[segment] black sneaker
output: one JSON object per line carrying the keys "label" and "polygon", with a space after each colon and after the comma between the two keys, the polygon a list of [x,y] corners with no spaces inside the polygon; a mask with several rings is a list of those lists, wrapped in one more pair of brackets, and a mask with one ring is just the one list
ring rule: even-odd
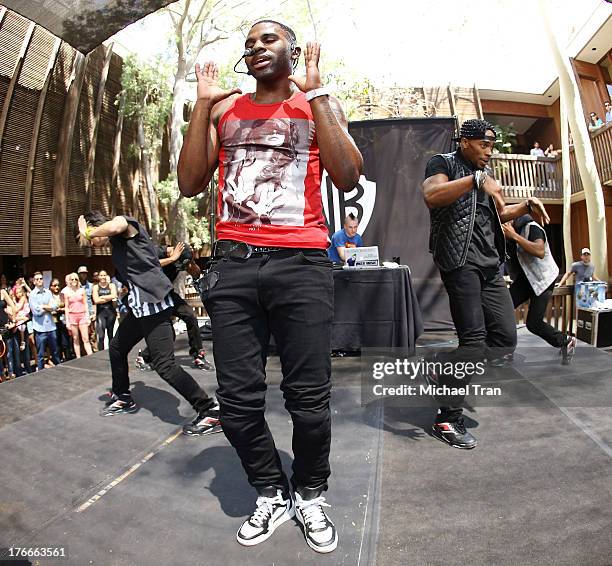
{"label": "black sneaker", "polygon": [[432,428],[432,435],[436,438],[448,444],[453,447],[463,449],[474,449],[477,445],[477,441],[473,435],[465,429],[463,418],[459,418],[456,422],[445,422],[435,423]]}
{"label": "black sneaker", "polygon": [[562,346],[560,350],[562,357],[562,365],[569,365],[571,362],[574,356],[577,343],[577,339],[572,336],[567,336],[566,343]]}
{"label": "black sneaker", "polygon": [[136,412],[138,408],[132,398],[121,399],[114,395],[111,395],[111,398],[104,408],[100,413],[101,416],[111,416],[119,414],[130,413]]}
{"label": "black sneaker", "polygon": [[325,512],[323,507],[331,507],[325,502],[325,498],[321,494],[321,489],[302,488],[298,487],[294,493],[295,499],[296,517],[302,526],[305,538],[308,545],[314,550],[320,553],[329,553],[336,549],[338,540],[337,532],[334,525]]}
{"label": "black sneaker", "polygon": [[191,423],[183,426],[183,433],[187,435],[197,436],[217,433],[223,431],[219,419],[219,406],[216,402],[215,405],[208,409],[201,411]]}
{"label": "black sneaker", "polygon": [[138,369],[142,371],[152,371],[152,367],[144,358],[141,351],[139,351],[138,355],[136,358],[135,364]]}
{"label": "black sneaker", "polygon": [[248,546],[252,546],[261,543],[270,537],[278,526],[294,517],[295,513],[295,508],[291,496],[284,496],[281,489],[272,487],[261,489],[256,502],[256,509],[251,515],[241,526],[236,535],[237,540],[241,545]]}
{"label": "black sneaker", "polygon": [[207,359],[205,350],[201,350],[198,354],[194,359],[194,366],[199,369],[205,371],[214,371],[214,367]]}

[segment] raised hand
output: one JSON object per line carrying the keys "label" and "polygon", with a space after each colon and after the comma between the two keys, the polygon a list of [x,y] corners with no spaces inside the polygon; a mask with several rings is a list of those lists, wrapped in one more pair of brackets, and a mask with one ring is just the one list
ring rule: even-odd
{"label": "raised hand", "polygon": [[530,213],[536,222],[542,226],[550,223],[550,218],[546,211],[543,203],[536,197],[529,197],[527,200],[532,208]]}
{"label": "raised hand", "polygon": [[308,42],[306,46],[305,57],[306,77],[298,77],[291,75],[287,78],[291,81],[303,92],[307,92],[321,87],[322,85],[320,73],[318,66],[320,55],[320,44],[316,42]]}
{"label": "raised hand", "polygon": [[185,248],[185,244],[182,242],[178,242],[176,246],[174,248],[172,254],[168,257],[170,258],[174,261],[177,261],[180,257]]}
{"label": "raised hand", "polygon": [[211,106],[235,93],[241,94],[241,90],[237,88],[226,90],[219,87],[218,82],[218,77],[219,73],[217,64],[207,60],[202,68],[199,64],[195,64],[195,72],[197,80],[197,98],[209,102]]}

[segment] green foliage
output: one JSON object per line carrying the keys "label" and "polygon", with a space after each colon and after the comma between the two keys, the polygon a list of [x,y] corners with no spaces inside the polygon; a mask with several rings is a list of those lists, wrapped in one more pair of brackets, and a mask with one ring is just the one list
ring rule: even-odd
{"label": "green foliage", "polygon": [[187,233],[187,240],[194,249],[199,249],[206,243],[210,243],[210,234],[208,218],[199,218],[199,210],[200,200],[210,198],[208,189],[199,195],[188,199],[181,197],[175,175],[171,175],[166,180],[158,182],[155,187],[158,198],[161,205],[167,207],[172,211],[169,216],[169,224],[166,231],[170,237],[171,241],[176,241],[179,228],[177,219],[182,216],[185,221],[185,229]]}
{"label": "green foliage", "polygon": [[144,127],[145,139],[147,145],[146,150],[150,153],[157,151],[161,144],[163,129],[171,112],[172,100],[171,78],[172,74],[170,66],[159,58],[152,61],[143,61],[131,53],[124,59],[121,79],[123,89],[118,96],[124,98],[123,112],[126,117],[142,121]]}
{"label": "green foliage", "polygon": [[512,122],[508,126],[494,125],[497,135],[497,136],[494,148],[497,152],[508,154],[514,153],[514,147],[516,146],[517,140],[516,131]]}
{"label": "green foliage", "polygon": [[323,83],[331,88],[333,93],[341,102],[348,120],[354,119],[358,109],[364,98],[369,94],[373,94],[374,87],[370,80],[364,76],[356,74],[350,71],[342,61],[338,62],[331,61],[325,64],[325,69],[323,73]]}

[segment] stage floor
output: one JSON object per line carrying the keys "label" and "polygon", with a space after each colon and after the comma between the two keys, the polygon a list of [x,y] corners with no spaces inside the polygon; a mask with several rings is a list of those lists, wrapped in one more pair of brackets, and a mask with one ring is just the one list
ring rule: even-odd
{"label": "stage floor", "polygon": [[[180,427],[193,413],[155,373],[133,370],[134,397],[141,409],[136,414],[102,418],[98,414],[111,381],[105,352],[0,385],[0,547],[66,547],[68,560],[40,560],[39,564],[110,565],[375,565],[608,565],[612,563],[612,362],[609,354],[580,343],[573,365],[562,368],[557,352],[522,329],[517,353],[519,376],[513,386],[534,389],[542,402],[505,407],[486,406],[466,411],[466,422],[480,442],[472,452],[452,449],[428,435],[434,411],[377,402],[361,407],[360,358],[334,358],[332,473],[328,498],[340,537],[337,551],[323,556],[308,549],[297,523],[284,523],[269,541],[248,549],[235,542],[235,531],[252,509],[255,497],[236,456],[223,434],[193,438],[180,435]],[[290,420],[281,403],[279,358],[271,357],[268,364],[269,383],[267,416],[286,470],[290,474],[291,454]],[[214,387],[214,373],[189,370],[210,393]],[[560,392],[578,399],[572,409],[560,404]],[[179,356],[187,365],[184,335],[178,340]]]}

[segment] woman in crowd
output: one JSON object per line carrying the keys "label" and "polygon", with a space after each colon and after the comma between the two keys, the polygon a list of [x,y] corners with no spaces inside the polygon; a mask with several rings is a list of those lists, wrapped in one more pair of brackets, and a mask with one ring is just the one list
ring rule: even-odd
{"label": "woman in crowd", "polygon": [[53,319],[56,325],[56,335],[58,347],[62,361],[67,361],[75,357],[72,351],[70,335],[66,324],[65,313],[64,299],[61,293],[61,285],[59,279],[55,278],[51,282],[49,289],[52,295],[52,304],[54,308],[52,312]]}
{"label": "woman in crowd", "polygon": [[19,335],[20,342],[19,347],[20,351],[24,351],[26,348],[27,332],[27,323],[30,318],[30,311],[28,299],[28,295],[26,290],[25,285],[19,285],[15,287],[14,299],[15,303],[13,310],[13,319],[17,326],[17,331]]}
{"label": "woman in crowd", "polygon": [[111,282],[106,270],[101,270],[98,275],[100,281],[93,286],[92,295],[93,302],[96,306],[96,331],[98,339],[98,351],[103,350],[104,346],[105,333],[107,333],[109,344],[113,337],[115,321],[117,316],[116,312],[117,290],[115,284]]}
{"label": "woman in crowd", "polygon": [[67,324],[72,336],[74,351],[77,358],[81,358],[81,349],[79,339],[80,336],[87,354],[92,354],[92,350],[89,338],[89,328],[90,320],[87,302],[87,297],[84,288],[82,287],[77,273],[74,272],[65,277],[67,285],[63,290],[64,301]]}

